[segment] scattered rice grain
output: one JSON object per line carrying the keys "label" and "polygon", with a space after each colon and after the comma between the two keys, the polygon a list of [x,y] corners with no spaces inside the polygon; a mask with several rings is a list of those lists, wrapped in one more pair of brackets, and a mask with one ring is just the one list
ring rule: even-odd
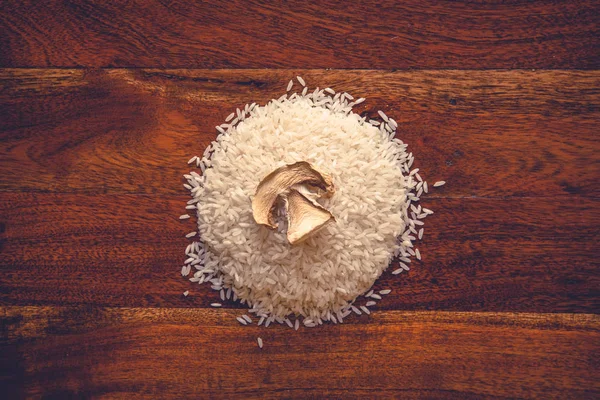
{"label": "scattered rice grain", "polygon": [[[400,139],[393,139],[398,123],[380,110],[378,114],[384,122],[369,120],[352,112],[351,107],[364,102],[364,97],[350,103],[354,96],[327,88],[309,93],[305,82],[299,75],[297,80],[303,87],[302,94],[283,95],[263,106],[247,105],[226,117],[226,123],[217,127],[221,134],[206,148],[202,159],[193,157],[203,174],[187,175],[186,189],[190,190],[193,198],[185,209],[197,209],[198,231],[189,233],[187,239],[198,234],[202,240],[185,249],[188,257],[181,273],[190,272],[192,265],[197,270],[190,282],[209,282],[223,300],[230,297],[247,305],[267,328],[273,320],[298,329],[301,317],[308,328],[321,325],[323,321],[340,322],[352,312],[359,315],[370,312],[366,306],[357,307],[347,301],[369,290],[365,297],[380,300],[385,291],[375,294],[371,287],[394,255],[406,263],[391,273],[396,275],[408,268],[408,253],[420,259],[420,252],[413,248],[412,241],[423,236],[421,219],[430,213],[419,206],[407,211],[411,202],[418,202],[422,193],[429,189],[416,170],[410,171],[415,159]],[[333,175],[339,187],[334,196],[325,205],[343,224],[332,224],[301,246],[289,248],[285,243],[284,233],[258,230],[252,219],[250,198],[261,178],[281,165],[302,160],[311,162]],[[287,316],[301,310],[293,325]],[[314,267],[318,273],[302,274]],[[288,83],[287,92],[293,88],[293,80]],[[340,276],[333,271],[343,271],[350,272]],[[239,317],[246,325],[249,320]]]}

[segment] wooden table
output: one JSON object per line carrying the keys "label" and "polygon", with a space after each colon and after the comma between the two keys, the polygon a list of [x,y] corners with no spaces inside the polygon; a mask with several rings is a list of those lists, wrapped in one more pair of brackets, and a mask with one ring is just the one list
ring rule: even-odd
{"label": "wooden table", "polygon": [[[597,1],[430,2],[425,0],[354,2],[260,2],[120,1],[110,2],[6,0],[0,4],[0,390],[8,398],[146,397],[153,398],[600,398],[599,244],[600,234],[600,7]],[[357,111],[374,117],[379,108],[398,120],[400,137],[408,143],[426,180],[449,182],[421,201],[437,213],[427,219],[421,261],[406,275],[385,274],[375,287],[394,289],[371,315],[350,319],[345,324],[293,331],[286,327],[243,327],[234,320],[243,308],[228,302],[222,310],[208,307],[217,297],[208,287],[189,284],[179,273],[192,221],[178,221],[188,196],[182,185],[188,157],[202,152],[216,134],[214,128],[236,107],[254,101],[262,104],[284,92],[289,78],[302,75],[310,86],[329,86],[368,98]],[[256,344],[257,335],[265,339],[262,351]]]}

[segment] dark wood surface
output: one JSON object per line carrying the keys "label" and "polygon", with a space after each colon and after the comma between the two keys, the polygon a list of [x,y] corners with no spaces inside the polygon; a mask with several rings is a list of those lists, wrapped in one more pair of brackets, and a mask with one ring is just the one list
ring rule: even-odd
{"label": "dark wood surface", "polygon": [[[598,242],[600,238],[600,72],[599,5],[593,1],[426,2],[398,2],[201,2],[158,2],[8,1],[0,3],[0,392],[9,398],[237,398],[600,398],[600,283]],[[349,318],[345,324],[295,332],[286,327],[243,327],[235,321],[241,307],[228,301],[221,310],[208,306],[218,298],[208,287],[190,284],[179,272],[192,221],[178,221],[188,198],[182,179],[191,155],[201,154],[216,134],[214,128],[236,107],[277,97],[295,75],[302,75],[310,86],[329,86],[367,98],[358,111],[374,117],[380,108],[399,122],[399,136],[408,143],[425,180],[449,182],[421,201],[436,212],[426,220],[422,262],[413,262],[411,271],[395,277],[388,272],[374,286],[394,290],[367,316]],[[258,335],[266,341],[263,351],[255,345]]]}
{"label": "dark wood surface", "polygon": [[1,189],[88,193],[136,193],[182,195],[182,177],[191,154],[200,154],[217,133],[214,127],[236,108],[253,101],[264,103],[284,92],[290,78],[302,74],[310,85],[346,90],[369,99],[356,110],[375,117],[380,108],[398,120],[400,136],[418,156],[416,161],[428,180],[445,179],[453,183],[432,196],[527,197],[580,195],[598,198],[600,190],[597,184],[600,173],[597,142],[600,111],[600,73],[596,71],[416,71],[410,72],[271,70],[73,70],[5,69],[0,73],[3,129],[0,134],[6,144],[0,153],[8,162],[0,164]]}
{"label": "dark wood surface", "polygon": [[[157,398],[205,397],[210,398],[399,398],[452,398],[461,399],[538,397],[545,398],[563,397],[565,393],[576,398],[594,398],[600,390],[597,374],[598,353],[589,351],[600,339],[598,315],[581,314],[418,312],[384,311],[361,317],[351,323],[295,332],[286,327],[240,327],[234,310],[153,308],[33,307],[5,307],[0,320],[6,327],[6,350],[0,357],[17,359],[11,381],[26,380],[27,386],[9,385],[13,396],[65,398],[96,396]],[[258,335],[265,341],[262,351],[255,343]]]}
{"label": "dark wood surface", "polygon": [[[414,272],[396,278],[388,273],[374,286],[380,289],[390,288],[394,290],[377,308],[415,310],[577,312],[594,313],[600,309],[598,263],[595,258],[600,222],[598,199],[573,198],[566,207],[555,199],[539,198],[490,199],[484,198],[438,198],[424,200],[423,204],[437,211],[426,223],[424,240],[418,246],[423,254],[423,262],[413,262]],[[192,285],[177,274],[184,260],[185,234],[195,229],[192,221],[178,221],[186,196],[121,195],[83,195],[44,193],[4,193],[0,208],[4,222],[0,285],[0,302],[12,305],[77,305],[92,304],[133,307],[207,307],[219,297],[209,287]],[[187,289],[193,291],[190,298],[184,300],[180,294]]]}
{"label": "dark wood surface", "polygon": [[4,0],[0,6],[0,67],[57,66],[223,68],[364,68],[368,69],[423,68],[487,69],[492,68],[577,68],[594,69],[600,67],[600,4],[596,0],[534,1],[513,0],[469,1],[405,0],[352,1],[322,0],[314,3],[302,0],[269,2],[252,0],[208,1],[162,1],[156,0],[114,1]]}

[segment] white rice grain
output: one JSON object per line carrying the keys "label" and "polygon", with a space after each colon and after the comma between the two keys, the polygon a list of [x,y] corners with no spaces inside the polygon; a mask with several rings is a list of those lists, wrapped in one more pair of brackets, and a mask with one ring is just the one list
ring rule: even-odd
{"label": "white rice grain", "polygon": [[385,113],[383,111],[379,110],[378,113],[381,118],[387,123],[389,120],[389,119]]}
{"label": "white rice grain", "polygon": [[[194,158],[202,173],[186,174],[186,189],[190,190],[192,197],[185,209],[196,210],[198,230],[185,236],[189,238],[198,235],[199,239],[186,248],[187,258],[181,274],[196,268],[191,282],[199,283],[208,282],[222,299],[241,300],[266,328],[275,321],[298,329],[301,319],[306,327],[314,327],[328,321],[339,323],[352,312],[359,315],[370,312],[366,306],[356,307],[351,300],[368,290],[366,297],[379,300],[384,291],[375,294],[371,287],[395,255],[403,263],[392,274],[397,275],[408,269],[409,253],[421,258],[411,242],[423,236],[422,218],[430,213],[419,206],[408,208],[428,189],[417,170],[410,171],[415,159],[402,141],[394,138],[398,124],[382,111],[377,112],[384,122],[369,120],[352,112],[351,107],[364,102],[364,97],[350,103],[354,96],[337,92],[330,88],[309,90],[304,80],[298,76],[298,81],[303,87],[302,93],[285,94],[263,106],[247,105],[226,117],[226,123],[217,128],[221,134],[205,149],[203,158]],[[306,242],[294,247],[287,246],[284,232],[270,231],[257,227],[252,216],[251,199],[261,178],[280,166],[302,160],[310,162],[332,175],[337,186],[335,195],[325,201],[324,205],[340,222],[328,226]],[[287,85],[287,92],[293,88],[294,80]],[[288,318],[296,313],[294,324]],[[239,317],[246,324],[250,323],[245,317]]]}

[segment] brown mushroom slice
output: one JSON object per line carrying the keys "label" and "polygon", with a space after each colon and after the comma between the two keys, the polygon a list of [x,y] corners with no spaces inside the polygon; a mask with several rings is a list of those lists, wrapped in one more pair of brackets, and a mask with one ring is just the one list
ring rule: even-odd
{"label": "brown mushroom slice", "polygon": [[273,212],[278,197],[288,192],[292,186],[301,183],[314,187],[320,195],[329,197],[334,192],[332,180],[330,175],[320,172],[307,162],[302,161],[278,168],[265,177],[258,186],[252,204],[253,215],[256,222],[274,229],[278,227]]}
{"label": "brown mushroom slice", "polygon": [[294,185],[289,188],[297,191],[317,206],[321,206],[316,200],[323,197],[328,199],[334,193],[333,186],[328,187],[324,190],[322,187],[316,186],[306,181]]}
{"label": "brown mushroom slice", "polygon": [[331,175],[321,171],[311,164],[307,163],[310,167],[310,168],[321,176],[322,180],[319,180],[315,185],[315,182],[309,180],[301,183],[302,184],[313,192],[316,193],[317,197],[323,197],[330,198],[335,192],[333,181]]}
{"label": "brown mushroom slice", "polygon": [[288,224],[287,233],[287,238],[290,244],[294,245],[303,241],[322,228],[330,221],[336,221],[331,213],[319,205],[308,199],[296,190],[293,189],[283,196],[286,203]]}
{"label": "brown mushroom slice", "polygon": [[290,190],[294,190],[298,192],[308,200],[316,206],[322,206],[316,200],[323,196],[322,190],[317,187],[312,186],[305,182],[302,183],[296,184],[291,187],[290,186]]}

